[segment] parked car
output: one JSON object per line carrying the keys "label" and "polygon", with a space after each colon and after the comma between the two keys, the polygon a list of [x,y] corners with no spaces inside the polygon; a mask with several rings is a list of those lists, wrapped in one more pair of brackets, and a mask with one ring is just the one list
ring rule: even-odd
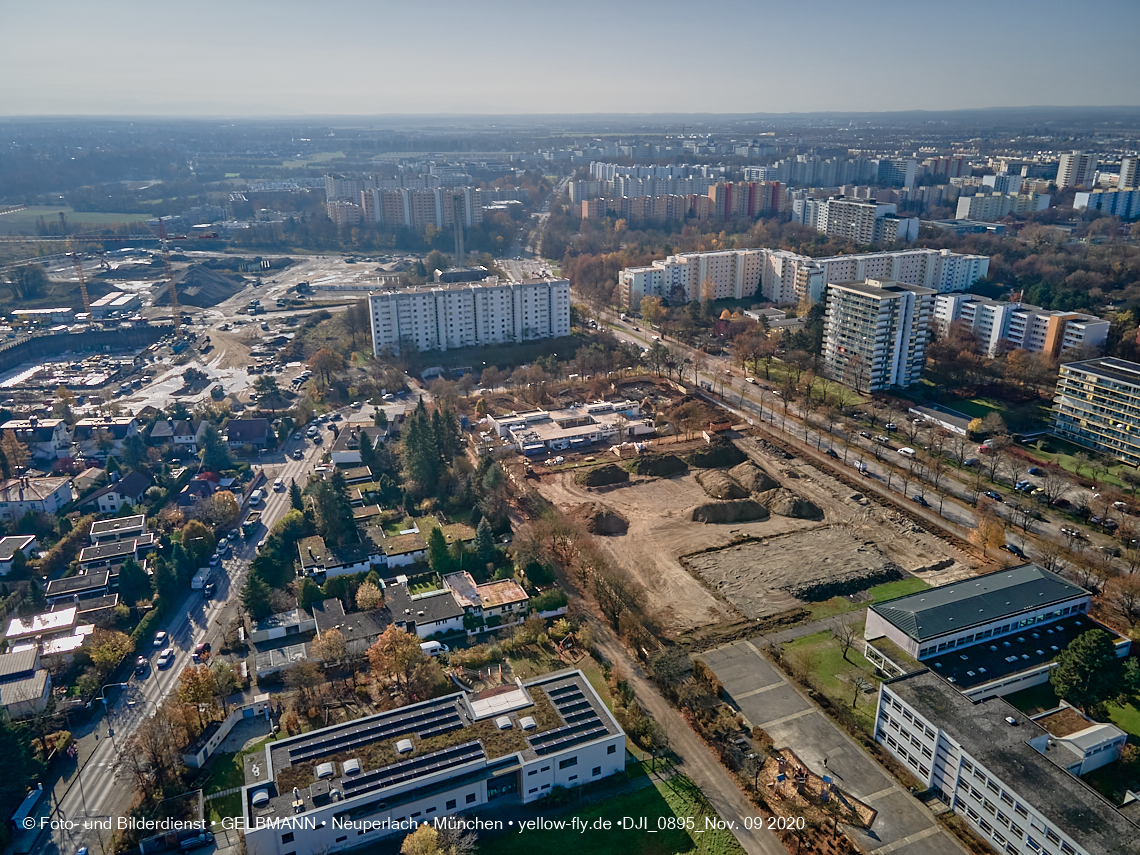
{"label": "parked car", "polygon": [[330,416],[330,421],[335,422],[341,421],[342,417],[339,412],[335,412]]}
{"label": "parked car", "polygon": [[1036,476],[1041,476],[1045,474],[1045,471],[1039,467],[1034,466],[1028,469],[1028,474]]}
{"label": "parked car", "polygon": [[1067,508],[1071,506],[1070,501],[1064,498],[1058,498],[1052,501],[1052,505],[1056,507],[1063,508]]}
{"label": "parked car", "polygon": [[437,641],[432,640],[420,644],[421,649],[427,656],[436,656],[440,654],[449,652],[449,647]]}
{"label": "parked car", "polygon": [[203,594],[205,599],[212,599],[216,593],[216,583],[210,582],[203,587]]}
{"label": "parked car", "polygon": [[1004,500],[1000,493],[993,490],[989,490],[984,492],[985,496],[997,502],[1004,502]]}
{"label": "parked car", "polygon": [[884,429],[889,432],[897,431],[898,429],[897,424],[893,423],[894,422],[889,422],[884,425]]}
{"label": "parked car", "polygon": [[839,459],[840,456],[834,449],[828,448],[825,453],[829,456],[835,459]]}
{"label": "parked car", "polygon": [[920,494],[915,494],[910,498],[916,503],[924,507],[929,507],[929,502]]}
{"label": "parked car", "polygon": [[363,406],[363,403],[359,401],[355,401],[350,405],[351,409],[356,410],[361,410]]}
{"label": "parked car", "polygon": [[148,663],[145,657],[141,655],[137,657],[135,669],[135,673],[139,675],[145,673]]}
{"label": "parked car", "polygon": [[1062,535],[1075,539],[1084,539],[1084,534],[1078,529],[1073,528],[1071,527],[1063,526],[1059,529]]}
{"label": "parked car", "polygon": [[1002,549],[1020,558],[1024,559],[1027,557],[1024,551],[1018,546],[1011,544],[1003,544]]}
{"label": "parked car", "polygon": [[1120,548],[1114,545],[1107,545],[1103,546],[1099,546],[1098,550],[1113,557],[1120,557],[1121,553]]}

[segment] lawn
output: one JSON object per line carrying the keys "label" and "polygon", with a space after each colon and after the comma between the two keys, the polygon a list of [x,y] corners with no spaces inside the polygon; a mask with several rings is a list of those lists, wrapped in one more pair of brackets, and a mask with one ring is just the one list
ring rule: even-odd
{"label": "lawn", "polygon": [[[1077,473],[1077,463],[1074,455],[1080,453],[1093,456],[1097,453],[1050,435],[1044,442],[1044,450],[1039,451],[1031,446],[1025,446],[1026,451],[1045,462],[1052,462],[1070,472]],[[1134,472],[1134,468],[1122,463],[1109,466],[1107,474],[1100,478],[1100,482],[1112,484],[1127,491],[1132,489],[1118,477],[1121,472]],[[1090,473],[1087,467],[1080,473],[1082,477],[1089,477]]]}
{"label": "lawn", "polygon": [[[857,645],[849,649],[845,660],[840,644],[828,629],[784,644],[785,656],[813,675],[814,680],[820,689],[836,704],[850,708],[853,696],[855,671],[878,685],[873,676],[875,668],[860,652]],[[875,705],[872,701],[873,696],[860,692],[859,699],[864,702],[855,708],[854,715],[866,731],[872,732]],[[857,626],[859,639],[862,634],[862,625]]]}
{"label": "lawn", "polygon": [[819,620],[854,611],[870,605],[923,590],[930,586],[914,576],[900,580],[881,584],[868,589],[873,599],[869,602],[854,602],[844,597],[836,597],[826,601],[810,605],[811,620]]}
{"label": "lawn", "polygon": [[77,212],[67,206],[30,206],[26,209],[0,216],[0,234],[34,234],[38,218],[42,216],[47,222],[58,225],[60,211],[64,212],[69,226],[97,227],[146,221],[153,214],[146,212],[123,213]]}
{"label": "lawn", "polygon": [[[275,738],[270,736],[259,741],[241,752],[227,752],[219,753],[214,756],[209,774],[201,786],[204,796],[245,785],[243,764],[245,756],[262,750],[266,744]],[[234,793],[229,795],[205,802],[208,820],[219,821],[228,817],[240,816],[242,812],[241,793]]]}
{"label": "lawn", "polygon": [[[489,839],[479,847],[480,853],[499,855],[530,855],[537,844],[548,855],[568,855],[585,851],[595,855],[675,855],[680,852],[695,855],[741,855],[744,851],[731,832],[725,829],[704,830],[706,818],[715,819],[716,815],[708,801],[692,782],[682,776],[677,776],[669,781],[607,799],[603,803],[582,807],[572,805],[560,814],[543,811],[543,818],[556,821],[560,818],[569,823],[573,817],[579,817],[587,827],[597,820],[609,821],[615,826],[627,817],[636,822],[645,821],[647,828],[624,831],[619,828],[578,830],[569,828],[520,833],[516,832]],[[677,829],[659,828],[675,818],[684,819],[692,816],[695,827],[692,832]]]}

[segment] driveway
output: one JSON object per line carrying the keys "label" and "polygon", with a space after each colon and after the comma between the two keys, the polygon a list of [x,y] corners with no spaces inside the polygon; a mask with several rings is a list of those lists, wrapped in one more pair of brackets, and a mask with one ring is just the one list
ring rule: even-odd
{"label": "driveway", "polygon": [[725,696],[742,714],[750,725],[762,727],[779,747],[790,747],[812,772],[834,776],[841,787],[879,812],[870,833],[848,828],[848,833],[865,852],[877,855],[962,855],[966,851],[940,826],[929,811],[886,773],[867,753],[802,694],[759,652],[758,641],[746,640],[707,652],[699,656],[714,672],[724,687]]}

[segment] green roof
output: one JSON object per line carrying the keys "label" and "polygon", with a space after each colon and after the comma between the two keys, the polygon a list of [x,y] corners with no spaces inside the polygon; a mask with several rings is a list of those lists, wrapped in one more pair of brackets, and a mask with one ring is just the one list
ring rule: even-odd
{"label": "green roof", "polygon": [[1020,566],[918,592],[871,606],[872,610],[912,638],[920,642],[972,626],[1014,617],[1050,605],[1090,594],[1086,591],[1032,562]]}

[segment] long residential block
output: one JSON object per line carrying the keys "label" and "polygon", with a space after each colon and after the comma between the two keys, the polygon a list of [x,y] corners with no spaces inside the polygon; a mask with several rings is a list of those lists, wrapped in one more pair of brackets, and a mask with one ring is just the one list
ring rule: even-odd
{"label": "long residential block", "polygon": [[1053,405],[1054,434],[1089,449],[1106,454],[1135,466],[1140,464],[1140,364],[1112,357],[1061,364]]}

